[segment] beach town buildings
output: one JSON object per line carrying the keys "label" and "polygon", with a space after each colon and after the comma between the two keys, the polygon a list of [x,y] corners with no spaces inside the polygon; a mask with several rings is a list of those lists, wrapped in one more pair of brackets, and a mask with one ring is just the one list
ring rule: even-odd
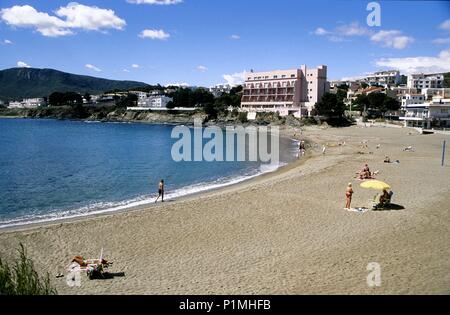
{"label": "beach town buildings", "polygon": [[216,98],[221,96],[222,94],[226,93],[230,93],[232,86],[229,84],[219,84],[209,88],[209,92],[213,94]]}
{"label": "beach town buildings", "polygon": [[404,106],[412,104],[420,104],[425,103],[426,99],[425,95],[421,94],[406,94],[401,96],[401,106],[405,107]]}
{"label": "beach town buildings", "polygon": [[422,89],[435,88],[444,88],[444,74],[440,73],[436,74],[414,74],[408,75],[407,82],[407,87],[410,88]]}
{"label": "beach town buildings", "polygon": [[164,95],[159,94],[154,92],[156,92],[157,91],[153,91],[149,93],[138,91],[130,91],[131,94],[133,94],[137,95],[138,99],[136,106],[131,108],[138,109],[143,109],[141,110],[151,109],[166,109],[168,104],[173,101],[173,99]]}
{"label": "beach town buildings", "polygon": [[315,105],[329,89],[329,84],[327,81],[327,66],[323,65],[316,68],[307,68],[304,64],[298,69],[269,71],[265,72],[251,72],[246,74],[245,82],[243,88],[243,95],[241,101],[241,110],[248,112],[277,112],[282,116],[286,116],[290,114],[299,117],[311,114]]}
{"label": "beach town buildings", "polygon": [[43,106],[47,105],[46,104],[46,102],[44,98],[31,98],[27,99],[23,99],[22,101],[16,101],[10,102],[8,108],[35,108]]}
{"label": "beach town buildings", "polygon": [[400,118],[401,122],[403,120],[406,127],[415,127],[427,129],[434,128],[446,128],[450,127],[450,98],[444,98],[437,96],[430,101],[423,103],[413,104],[409,104],[402,107],[403,114]]}
{"label": "beach town buildings", "polygon": [[422,89],[422,94],[425,95],[426,99],[431,99],[436,96],[439,96],[443,98],[450,98],[450,88],[425,88],[427,89]]}
{"label": "beach town buildings", "polygon": [[140,107],[159,108],[166,108],[169,103],[173,101],[173,99],[169,97],[162,95],[151,95],[144,100],[139,102],[138,105]]}
{"label": "beach town buildings", "polygon": [[391,85],[395,85],[400,84],[401,80],[401,78],[399,70],[389,70],[385,71],[379,71],[368,75],[362,80],[366,83],[370,85],[380,85],[386,87]]}

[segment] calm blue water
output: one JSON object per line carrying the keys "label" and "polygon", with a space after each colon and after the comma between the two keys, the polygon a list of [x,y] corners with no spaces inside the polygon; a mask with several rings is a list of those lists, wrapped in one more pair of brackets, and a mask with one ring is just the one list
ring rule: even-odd
{"label": "calm blue water", "polygon": [[[129,207],[153,202],[159,180],[164,177],[166,184],[166,199],[171,199],[192,193],[223,186],[255,176],[265,171],[260,162],[174,162],[171,157],[171,148],[176,139],[171,139],[172,126],[160,125],[116,123],[92,123],[73,121],[11,119],[0,119],[0,227],[71,217],[121,209]],[[280,146],[282,154],[281,161],[286,162],[294,158],[295,143],[281,139]]]}

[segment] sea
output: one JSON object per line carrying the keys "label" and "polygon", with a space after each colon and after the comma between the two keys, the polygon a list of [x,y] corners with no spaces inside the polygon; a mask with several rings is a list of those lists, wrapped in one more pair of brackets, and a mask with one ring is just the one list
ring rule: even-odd
{"label": "sea", "polygon": [[122,211],[138,206],[154,204],[160,179],[165,179],[165,201],[171,201],[181,197],[238,183],[274,170],[296,159],[298,143],[292,139],[280,138],[280,162],[276,165],[256,161],[206,162],[176,162],[172,157],[172,146],[180,139],[171,137],[174,126],[161,124],[89,122],[79,121],[40,119],[0,119],[0,228],[47,222],[109,212]]}

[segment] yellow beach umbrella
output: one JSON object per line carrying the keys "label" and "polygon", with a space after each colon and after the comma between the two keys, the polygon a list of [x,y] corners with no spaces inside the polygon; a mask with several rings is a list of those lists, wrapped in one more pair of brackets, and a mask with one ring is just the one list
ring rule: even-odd
{"label": "yellow beach umbrella", "polygon": [[369,180],[364,182],[359,185],[363,188],[379,190],[389,189],[391,188],[390,185],[384,182],[377,180]]}

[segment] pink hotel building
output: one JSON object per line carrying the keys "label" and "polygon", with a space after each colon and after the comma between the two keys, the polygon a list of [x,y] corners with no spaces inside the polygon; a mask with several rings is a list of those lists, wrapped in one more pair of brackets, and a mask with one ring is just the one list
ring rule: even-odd
{"label": "pink hotel building", "polygon": [[310,114],[316,104],[329,89],[329,84],[327,81],[327,66],[323,65],[313,69],[309,69],[303,64],[300,69],[271,71],[269,72],[251,72],[246,74],[241,105],[241,110],[249,112],[277,112],[282,116],[286,116],[292,114],[297,117],[305,116]]}

